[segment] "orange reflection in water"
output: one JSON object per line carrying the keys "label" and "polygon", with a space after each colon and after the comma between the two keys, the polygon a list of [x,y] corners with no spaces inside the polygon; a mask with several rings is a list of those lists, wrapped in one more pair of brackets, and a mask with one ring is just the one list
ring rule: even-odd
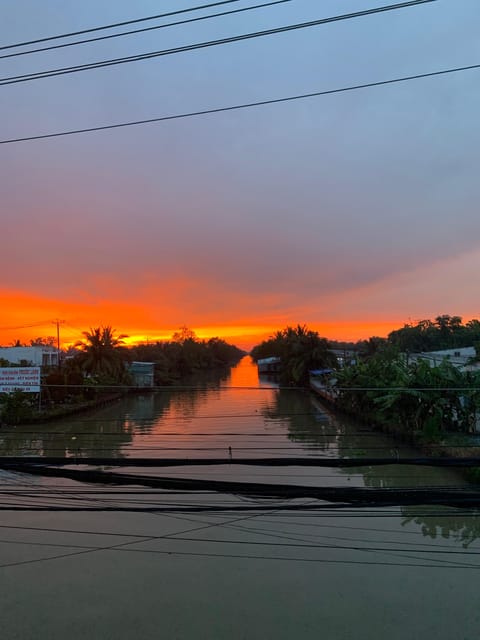
{"label": "orange reflection in water", "polygon": [[229,386],[236,387],[257,387],[259,383],[258,375],[256,366],[254,365],[250,356],[245,356],[236,367],[232,368]]}

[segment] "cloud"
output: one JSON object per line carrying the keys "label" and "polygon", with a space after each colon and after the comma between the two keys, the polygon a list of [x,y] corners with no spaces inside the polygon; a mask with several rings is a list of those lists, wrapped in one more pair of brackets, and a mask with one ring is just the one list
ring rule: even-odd
{"label": "cloud", "polygon": [[[184,324],[211,329],[239,328],[246,333],[306,321],[326,331],[368,336],[370,326],[385,332],[390,322],[446,311],[462,314],[474,313],[472,276],[480,227],[477,209],[480,193],[476,170],[480,135],[477,124],[480,95],[474,72],[253,110],[42,142],[2,147],[0,166],[2,177],[1,226],[5,325],[19,325],[58,315],[81,327],[107,322],[134,334],[164,332]],[[327,28],[319,39],[314,29],[282,39],[219,50],[116,70],[97,72],[10,87],[1,106],[13,135],[39,132],[185,110],[344,85],[464,63],[478,52],[474,29],[479,8],[471,1],[461,15],[448,6],[415,10],[424,21],[397,15],[395,31],[389,28],[391,16]],[[49,22],[32,1],[26,0],[34,24],[50,28]],[[58,17],[68,23],[73,17],[65,7]],[[122,1],[115,11],[129,9]],[[445,47],[446,36],[456,47]]]}

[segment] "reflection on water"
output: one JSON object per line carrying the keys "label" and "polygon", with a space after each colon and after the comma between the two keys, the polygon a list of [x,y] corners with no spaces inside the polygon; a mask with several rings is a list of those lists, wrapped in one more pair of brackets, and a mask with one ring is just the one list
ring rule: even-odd
{"label": "reflection on water", "polygon": [[97,420],[91,422],[83,421],[80,429],[77,421],[66,424],[36,425],[30,425],[26,428],[18,427],[14,430],[2,429],[0,440],[0,455],[37,455],[66,457],[89,456],[103,455],[116,458],[121,457],[121,448],[131,442],[133,428],[127,419],[119,419],[106,422]]}
{"label": "reflection on water", "polygon": [[321,408],[309,392],[302,392],[295,390],[282,389],[275,391],[272,395],[272,400],[262,411],[265,420],[270,423],[284,423],[287,428],[287,437],[292,443],[299,444],[309,453],[313,453],[319,450],[333,457],[338,456],[338,445],[337,441],[340,430],[334,419]]}
{"label": "reflection on water", "polygon": [[[334,414],[308,392],[278,388],[269,380],[259,383],[256,368],[247,356],[234,369],[193,377],[181,388],[166,389],[155,393],[132,395],[108,406],[50,424],[0,430],[0,455],[39,455],[76,457],[88,456],[125,457],[201,457],[228,458],[230,446],[234,457],[287,457],[291,456],[352,457],[400,457],[417,456],[418,452],[368,427]],[[231,479],[337,486],[395,487],[402,486],[457,486],[466,484],[464,478],[454,470],[437,468],[391,465],[337,469],[288,467],[280,469],[241,467],[209,469],[213,477],[224,477],[227,471]],[[480,522],[480,514],[460,516],[458,511],[406,507],[401,509],[404,527],[418,526],[426,537],[444,536],[467,546],[477,538]]]}
{"label": "reflection on water", "polygon": [[[461,543],[462,547],[467,548],[480,536],[480,509],[470,509],[466,513],[460,510],[452,508],[443,508],[423,506],[410,506],[401,508],[403,518],[402,527],[413,522],[421,527],[421,531],[424,536],[433,539],[441,538]],[[445,515],[441,515],[443,510]]]}

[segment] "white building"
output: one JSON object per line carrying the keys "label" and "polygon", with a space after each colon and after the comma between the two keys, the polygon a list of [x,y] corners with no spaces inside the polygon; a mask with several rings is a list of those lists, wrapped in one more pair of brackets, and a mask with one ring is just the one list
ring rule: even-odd
{"label": "white building", "polygon": [[23,365],[28,363],[28,365],[45,367],[58,365],[58,352],[57,348],[51,346],[44,345],[40,346],[18,347],[0,347],[0,359],[6,360],[12,364]]}
{"label": "white building", "polygon": [[441,350],[408,354],[408,362],[416,362],[420,360],[426,361],[432,367],[440,365],[443,360],[447,360],[453,365],[461,369],[463,369],[469,365],[469,369],[473,366],[469,364],[476,355],[475,347],[471,346],[469,347],[456,348]]}

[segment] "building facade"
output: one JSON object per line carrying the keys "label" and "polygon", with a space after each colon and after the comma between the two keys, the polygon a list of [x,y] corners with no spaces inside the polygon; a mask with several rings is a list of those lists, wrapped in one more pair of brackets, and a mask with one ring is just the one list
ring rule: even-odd
{"label": "building facade", "polygon": [[138,387],[150,387],[154,386],[154,363],[146,362],[141,362],[133,361],[128,366],[128,370],[131,375],[133,379],[133,384]]}
{"label": "building facade", "polygon": [[6,360],[11,364],[26,366],[35,366],[46,367],[57,366],[59,362],[59,353],[57,348],[51,346],[44,345],[40,346],[18,347],[0,347],[0,359]]}

